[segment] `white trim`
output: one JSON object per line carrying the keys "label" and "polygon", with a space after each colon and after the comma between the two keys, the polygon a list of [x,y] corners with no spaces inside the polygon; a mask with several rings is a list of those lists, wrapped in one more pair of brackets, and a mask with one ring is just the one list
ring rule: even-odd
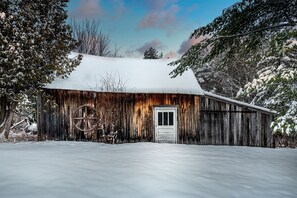
{"label": "white trim", "polygon": [[[177,143],[178,131],[177,113],[177,107],[175,106],[162,106],[164,107],[159,106],[158,107],[154,107],[154,130],[155,128],[154,137],[155,142],[160,143],[160,142],[157,138],[158,134],[158,130],[161,129],[168,130],[173,130],[174,139],[173,143]],[[158,126],[158,112],[173,112],[173,121],[174,125],[172,126]],[[168,141],[169,144],[172,141]],[[163,141],[165,143],[166,141],[167,140]]]}
{"label": "white trim", "polygon": [[276,111],[272,111],[269,109],[262,107],[254,105],[247,103],[232,99],[218,95],[214,94],[213,93],[204,91],[205,96],[207,97],[211,97],[221,100],[228,102],[237,104],[238,105],[244,106],[255,109],[263,111],[269,113],[275,114],[277,113]]}

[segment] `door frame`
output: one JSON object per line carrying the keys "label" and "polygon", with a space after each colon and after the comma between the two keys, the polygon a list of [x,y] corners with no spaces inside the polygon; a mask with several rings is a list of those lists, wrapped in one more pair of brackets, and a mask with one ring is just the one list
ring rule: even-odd
{"label": "door frame", "polygon": [[177,143],[178,131],[178,121],[177,117],[178,113],[178,108],[177,106],[173,106],[168,105],[164,106],[154,106],[153,109],[153,113],[154,129],[154,142],[157,142],[156,138],[157,134],[157,129],[158,123],[157,116],[157,112],[162,111],[172,111],[174,112],[173,116],[174,128],[175,136],[174,143]]}

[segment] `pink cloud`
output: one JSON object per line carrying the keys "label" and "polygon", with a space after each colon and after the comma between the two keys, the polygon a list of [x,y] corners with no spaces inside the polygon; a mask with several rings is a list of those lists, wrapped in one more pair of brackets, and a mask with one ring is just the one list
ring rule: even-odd
{"label": "pink cloud", "polygon": [[192,38],[184,41],[182,42],[178,51],[177,50],[178,54],[183,54],[192,46],[200,42],[206,38],[207,38],[206,36],[202,36],[197,38]]}
{"label": "pink cloud", "polygon": [[103,14],[103,11],[100,5],[100,0],[80,0],[79,5],[79,7],[73,11],[71,15],[75,16],[76,17],[82,18],[95,17],[99,16]]}
{"label": "pink cloud", "polygon": [[177,58],[178,56],[178,55],[175,51],[171,51],[167,53],[164,55],[165,60],[166,59]]}
{"label": "pink cloud", "polygon": [[[149,8],[151,8],[147,14],[140,20],[137,26],[137,30],[148,29],[154,28],[167,30],[168,35],[170,33],[177,28],[178,24],[178,21],[176,15],[180,9],[178,5],[174,4],[173,4],[168,7],[167,5],[168,1],[167,2],[163,1],[151,1],[150,4]],[[169,1],[172,2],[174,1]]]}
{"label": "pink cloud", "polygon": [[178,0],[144,0],[145,5],[147,5],[149,9],[153,10],[160,9],[164,9],[162,8],[166,6],[166,5],[175,3]]}

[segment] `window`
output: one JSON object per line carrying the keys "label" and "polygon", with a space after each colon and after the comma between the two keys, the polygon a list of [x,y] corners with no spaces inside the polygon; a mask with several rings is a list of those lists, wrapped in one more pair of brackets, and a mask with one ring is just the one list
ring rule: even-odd
{"label": "window", "polygon": [[163,112],[164,118],[164,125],[167,126],[168,124],[168,112]]}
{"label": "window", "polygon": [[162,117],[163,113],[162,112],[158,112],[158,125],[161,126],[163,125],[163,115]]}
{"label": "window", "polygon": [[174,113],[172,112],[158,112],[158,126],[173,126],[174,124]]}
{"label": "window", "polygon": [[169,124],[170,126],[174,125],[173,118],[174,120],[173,116],[174,118],[173,113],[174,112],[169,112]]}

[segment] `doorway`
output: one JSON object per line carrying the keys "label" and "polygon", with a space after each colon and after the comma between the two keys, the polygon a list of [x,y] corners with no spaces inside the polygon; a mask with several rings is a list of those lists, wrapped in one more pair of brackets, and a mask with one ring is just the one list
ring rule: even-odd
{"label": "doorway", "polygon": [[155,133],[155,142],[160,143],[176,143],[177,141],[177,108],[175,107],[155,107],[154,110]]}

